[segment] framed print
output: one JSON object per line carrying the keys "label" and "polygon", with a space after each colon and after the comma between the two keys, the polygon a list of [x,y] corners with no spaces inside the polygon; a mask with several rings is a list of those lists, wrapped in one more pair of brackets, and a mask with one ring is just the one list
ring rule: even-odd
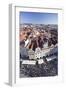
{"label": "framed print", "polygon": [[38,83],[40,80],[40,83],[53,82],[59,82],[63,81],[63,62],[61,54],[61,49],[62,43],[61,39],[63,27],[62,24],[63,24],[62,17],[63,17],[62,8],[55,8],[37,7],[27,7],[15,5],[10,5],[10,10],[9,8],[10,16],[10,22],[9,20],[10,26],[9,25],[10,33],[9,35],[10,39],[10,51],[9,68],[9,81],[10,85],[22,84],[27,83],[25,84]]}

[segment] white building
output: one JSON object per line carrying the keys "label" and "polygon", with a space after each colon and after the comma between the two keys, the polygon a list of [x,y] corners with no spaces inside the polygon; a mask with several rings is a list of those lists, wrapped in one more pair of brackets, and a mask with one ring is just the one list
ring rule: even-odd
{"label": "white building", "polygon": [[48,40],[45,44],[44,42],[43,48],[48,48]]}
{"label": "white building", "polygon": [[34,53],[35,53],[31,48],[28,52],[29,58],[30,60],[35,58]]}
{"label": "white building", "polygon": [[40,59],[41,55],[41,50],[38,46],[35,51],[35,59],[38,59],[36,58]]}
{"label": "white building", "polygon": [[52,51],[52,53],[57,50],[53,49],[53,47],[48,48],[50,47],[44,48],[41,50],[38,46],[35,51],[35,53],[31,48],[28,52],[29,57],[30,61],[32,59],[36,59],[34,60],[39,59],[44,56],[49,55]]}
{"label": "white building", "polygon": [[50,48],[43,48],[42,53],[42,57],[48,55],[50,51]]}

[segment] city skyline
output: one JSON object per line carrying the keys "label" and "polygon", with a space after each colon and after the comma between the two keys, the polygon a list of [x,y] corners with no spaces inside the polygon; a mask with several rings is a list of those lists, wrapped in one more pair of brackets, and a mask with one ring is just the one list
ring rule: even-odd
{"label": "city skyline", "polygon": [[20,12],[19,21],[20,24],[26,23],[39,24],[58,24],[58,14],[56,13],[47,13],[33,12]]}

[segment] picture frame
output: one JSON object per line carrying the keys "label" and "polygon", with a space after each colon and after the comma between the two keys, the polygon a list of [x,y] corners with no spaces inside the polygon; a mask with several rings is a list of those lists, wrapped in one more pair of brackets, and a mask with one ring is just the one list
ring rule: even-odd
{"label": "picture frame", "polygon": [[[10,4],[9,7],[9,83],[11,86],[16,85],[28,85],[42,83],[50,83],[63,82],[63,60],[62,62],[63,57],[60,55],[62,54],[61,52],[62,48],[61,50],[62,46],[62,42],[61,39],[62,41],[62,36],[63,34],[61,33],[63,29],[63,10],[62,8],[58,8],[42,7],[33,7],[23,6],[12,4]],[[58,39],[58,58],[57,56],[58,60],[58,70],[56,74],[58,75],[54,76],[50,76],[52,77],[48,76],[42,76],[44,77],[40,76],[36,77],[35,76],[33,77],[27,76],[29,77],[24,78],[26,77],[21,78],[20,75],[20,41],[19,43],[20,38],[19,40],[20,36],[19,38],[20,32],[20,23],[21,25],[20,20],[21,20],[20,17],[20,11],[23,15],[23,11],[25,14],[25,12],[29,12],[29,13],[31,12],[33,16],[33,13],[39,13],[37,14],[41,13],[39,14],[43,13],[41,14],[46,13],[57,14],[58,19],[57,17],[58,31],[58,37],[57,35]],[[23,63],[25,63],[24,60]],[[23,16],[22,19],[23,21]],[[42,62],[37,62],[40,63]],[[39,58],[39,55],[38,56]],[[32,61],[31,62],[32,64]]]}

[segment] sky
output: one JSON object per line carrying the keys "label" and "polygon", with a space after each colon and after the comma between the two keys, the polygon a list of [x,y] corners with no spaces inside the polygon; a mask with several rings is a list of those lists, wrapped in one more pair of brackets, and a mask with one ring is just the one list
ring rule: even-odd
{"label": "sky", "polygon": [[26,23],[39,24],[58,24],[58,14],[56,13],[46,13],[32,12],[20,12],[19,21],[20,19],[20,24]]}

